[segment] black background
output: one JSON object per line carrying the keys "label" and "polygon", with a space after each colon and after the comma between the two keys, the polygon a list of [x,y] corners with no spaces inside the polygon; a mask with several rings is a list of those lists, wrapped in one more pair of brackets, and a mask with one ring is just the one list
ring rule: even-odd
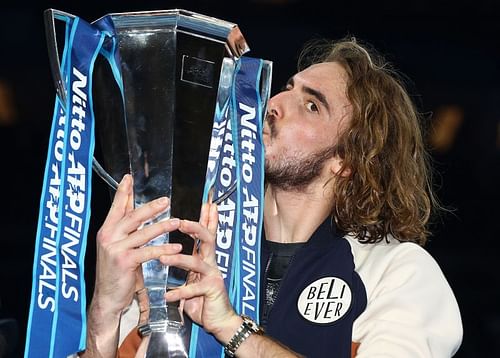
{"label": "black background", "polygon": [[[0,251],[0,318],[15,318],[19,325],[19,343],[14,357],[22,356],[30,296],[33,253],[40,191],[55,93],[48,62],[42,15],[44,9],[51,7],[75,14],[90,22],[110,12],[182,8],[238,23],[252,50],[249,55],[274,61],[273,94],[294,74],[297,56],[304,42],[313,38],[341,38],[349,34],[370,43],[411,80],[408,87],[419,108],[431,126],[435,112],[446,106],[457,106],[465,116],[452,147],[444,152],[432,151],[436,175],[435,182],[441,202],[455,210],[434,220],[433,234],[427,248],[440,264],[456,295],[461,309],[464,326],[464,341],[456,357],[500,356],[500,291],[495,240],[498,240],[499,205],[500,79],[500,13],[495,1],[415,1],[409,2],[390,0],[368,2],[259,0],[233,1],[102,1],[98,2],[58,1],[4,2],[0,7],[0,81],[12,89],[17,121],[10,125],[0,123],[1,212]],[[98,179],[94,179],[93,210],[88,247],[86,274],[91,289],[93,278],[94,236],[109,205],[109,192]],[[431,297],[427,304],[434,305]]]}

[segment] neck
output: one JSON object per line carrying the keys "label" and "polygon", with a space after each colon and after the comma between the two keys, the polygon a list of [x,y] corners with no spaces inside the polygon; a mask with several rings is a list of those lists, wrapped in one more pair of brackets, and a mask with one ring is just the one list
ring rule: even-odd
{"label": "neck", "polygon": [[289,243],[303,242],[307,241],[318,227],[331,213],[333,202],[331,192],[322,185],[312,183],[305,191],[299,191],[283,190],[270,185],[266,188],[264,204],[264,227],[267,240],[276,242]]}

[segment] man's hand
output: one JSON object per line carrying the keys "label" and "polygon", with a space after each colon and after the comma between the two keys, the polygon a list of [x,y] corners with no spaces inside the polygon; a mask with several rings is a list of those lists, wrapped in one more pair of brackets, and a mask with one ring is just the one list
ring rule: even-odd
{"label": "man's hand", "polygon": [[88,332],[87,349],[84,356],[97,357],[115,357],[117,347],[119,322],[122,311],[131,303],[135,291],[143,286],[140,272],[141,264],[152,259],[157,259],[162,255],[178,254],[182,248],[180,244],[167,244],[159,246],[142,246],[161,234],[178,229],[181,220],[172,219],[155,223],[138,230],[146,222],[152,219],[167,209],[170,201],[166,198],[157,199],[134,210],[133,205],[132,179],[130,175],[126,175],[120,184],[111,207],[105,221],[97,235],[97,258],[96,281],[94,294],[88,315]]}
{"label": "man's hand", "polygon": [[241,318],[234,311],[230,303],[222,275],[216,264],[215,251],[216,232],[218,219],[216,204],[203,204],[199,223],[186,220],[182,220],[178,229],[199,241],[198,250],[192,255],[165,255],[160,257],[161,262],[167,265],[175,266],[190,271],[186,285],[182,287],[167,292],[166,297],[167,301],[184,300],[183,304],[184,310],[193,321],[203,326],[204,330],[212,334],[223,343],[227,343],[242,322]]}
{"label": "man's hand", "polygon": [[138,230],[142,225],[167,209],[170,201],[166,198],[160,198],[133,210],[133,203],[132,180],[130,175],[126,175],[118,189],[112,205],[105,221],[97,235],[97,257],[96,284],[94,298],[98,298],[100,303],[104,303],[109,310],[118,314],[129,305],[135,293],[138,270],[143,262],[158,258],[162,255],[178,253],[182,247],[178,244],[167,244],[160,246],[141,247],[159,235],[178,229],[180,221],[175,218],[150,225]]}

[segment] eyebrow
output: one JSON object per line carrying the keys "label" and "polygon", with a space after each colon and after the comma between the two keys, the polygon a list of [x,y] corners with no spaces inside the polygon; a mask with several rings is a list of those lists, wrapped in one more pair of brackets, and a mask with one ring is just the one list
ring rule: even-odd
{"label": "eyebrow", "polygon": [[[308,86],[302,86],[302,91],[307,94],[311,95],[317,99],[327,110],[329,113],[330,111],[330,107],[327,100],[325,95],[321,92]],[[287,85],[294,87],[294,78],[292,77],[291,76],[287,82]]]}

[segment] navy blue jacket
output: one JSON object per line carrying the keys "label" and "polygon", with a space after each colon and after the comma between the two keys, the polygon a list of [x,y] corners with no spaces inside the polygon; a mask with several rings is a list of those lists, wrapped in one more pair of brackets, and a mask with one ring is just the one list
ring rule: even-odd
{"label": "navy blue jacket", "polygon": [[[350,245],[336,229],[329,217],[319,227],[304,246],[297,250],[282,281],[278,295],[266,320],[266,334],[274,338],[294,351],[309,357],[351,357],[352,327],[356,318],[365,310],[367,301],[365,287],[356,271]],[[266,269],[270,254],[263,239],[262,255],[261,292],[265,292]],[[263,302],[264,295],[260,295]],[[264,302],[259,306],[264,307]]]}

